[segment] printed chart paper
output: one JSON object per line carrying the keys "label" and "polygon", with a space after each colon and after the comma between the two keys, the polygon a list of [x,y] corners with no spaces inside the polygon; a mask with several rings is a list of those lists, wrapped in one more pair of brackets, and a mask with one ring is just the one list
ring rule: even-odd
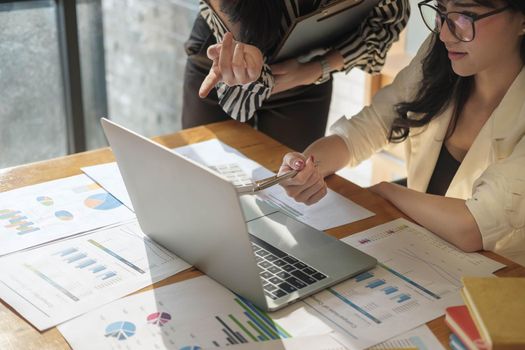
{"label": "printed chart paper", "polygon": [[[266,341],[264,342],[250,343],[237,345],[232,349],[239,350],[350,350],[341,344],[330,334],[326,334],[324,335],[300,337]],[[206,350],[217,349],[217,347],[206,347],[201,350]],[[198,350],[200,349],[194,347],[193,350]],[[186,350],[191,350],[191,348],[187,348]],[[398,350],[404,350],[402,349],[395,349]]]}
{"label": "printed chart paper", "polygon": [[343,338],[355,347],[362,348],[368,347],[407,331],[442,315],[446,307],[463,303],[460,296],[461,276],[469,275],[488,276],[504,266],[479,254],[462,252],[428,231],[403,219],[399,219],[343,239],[347,243],[377,258],[380,263],[377,267],[309,298],[304,301],[340,327]]}
{"label": "printed chart paper", "polygon": [[54,240],[88,231],[134,218],[134,213],[85,175],[80,175],[38,184],[0,193],[0,256]]}
{"label": "printed chart paper", "polygon": [[367,350],[442,350],[446,350],[426,325],[423,325],[394,338],[370,348]]}
{"label": "printed chart paper", "polygon": [[103,164],[86,167],[81,169],[85,174],[96,181],[99,185],[105,189],[132,211],[134,210],[120,173],[117,163],[112,162]]}
{"label": "printed chart paper", "polygon": [[46,329],[121,297],[140,289],[190,267],[191,266],[154,242],[142,233],[136,221],[101,230],[10,255],[0,259],[0,297],[14,308],[40,330]]}
{"label": "printed chart paper", "polygon": [[273,340],[294,338],[301,336],[313,336],[329,334],[332,330],[318,319],[301,303],[271,316],[261,311],[245,300],[232,293],[206,276],[202,276],[122,299],[59,326],[59,330],[74,349],[198,349],[212,347],[256,343]]}

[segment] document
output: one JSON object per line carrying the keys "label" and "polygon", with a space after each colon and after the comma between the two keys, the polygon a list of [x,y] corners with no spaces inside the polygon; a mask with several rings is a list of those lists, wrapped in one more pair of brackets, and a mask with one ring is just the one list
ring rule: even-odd
{"label": "document", "polygon": [[[310,336],[275,340],[271,340],[263,342],[240,344],[234,347],[235,350],[350,350],[338,342],[329,334],[324,335]],[[206,350],[217,349],[217,347],[207,347],[201,349]],[[398,350],[404,350],[402,349],[395,349]]]}
{"label": "document", "polygon": [[[362,207],[333,191],[329,189],[327,195],[319,202],[310,206],[299,203],[289,197],[281,186],[273,186],[258,193],[255,197],[265,202],[280,211],[319,230],[324,230],[339,226],[370,217],[375,214]],[[221,174],[237,185],[266,178],[275,174],[248,158],[238,151],[216,139],[210,140],[174,149],[175,152],[208,167]],[[82,170],[94,180],[124,203],[128,202],[129,198],[115,162],[102,166],[82,168]],[[131,203],[125,205],[131,208]]]}
{"label": "document", "polygon": [[394,338],[370,348],[367,350],[446,350],[426,325],[423,325]]}
{"label": "document", "polygon": [[426,281],[432,284],[432,288],[442,285],[446,290],[453,287],[457,289],[462,287],[461,276],[486,276],[506,266],[505,265],[477,253],[465,253],[426,229],[405,219],[400,218],[353,235],[346,237],[342,241],[373,256],[381,263],[418,281]]}
{"label": "document", "polygon": [[134,220],[127,223],[42,246],[0,258],[0,297],[40,330],[44,330],[140,289],[190,267],[187,263],[151,240],[143,234],[137,222]]}
{"label": "document", "polygon": [[83,168],[81,169],[86,175],[95,180],[98,184],[109,192],[129,209],[134,211],[134,209],[118,168],[117,163],[113,162]]}
{"label": "document", "polygon": [[336,324],[344,341],[358,348],[366,348],[416,327],[444,314],[446,307],[461,304],[462,300],[459,292],[461,287],[460,276],[489,276],[504,265],[475,253],[464,253],[423,228],[404,219],[398,219],[360,233],[347,237],[343,241],[377,258],[380,264],[373,269],[306,299],[306,303]]}
{"label": "document", "polygon": [[54,240],[88,231],[134,218],[134,213],[85,175],[78,175],[0,193],[0,256]]}
{"label": "document", "polygon": [[231,292],[206,276],[203,276],[124,298],[58,326],[59,330],[71,346],[76,350],[90,349],[193,349],[223,347],[242,344],[258,344],[262,342],[308,336],[319,336],[331,334],[332,330],[313,314],[304,304],[300,303],[280,312],[270,315],[258,309],[247,301]]}

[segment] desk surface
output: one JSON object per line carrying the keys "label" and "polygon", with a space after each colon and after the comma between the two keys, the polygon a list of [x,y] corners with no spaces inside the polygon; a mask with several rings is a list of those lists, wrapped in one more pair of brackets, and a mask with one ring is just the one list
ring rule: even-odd
{"label": "desk surface", "polygon": [[[165,136],[156,138],[157,141],[171,148],[216,138],[239,150],[247,156],[273,171],[277,171],[281,163],[282,157],[289,150],[278,142],[254,130],[250,127],[233,121],[229,121],[191,129]],[[114,161],[111,151],[106,148],[7,169],[0,170],[0,192],[65,177],[81,174],[81,167]],[[2,301],[0,305],[0,349],[66,349],[70,348],[56,328],[40,333]],[[377,214],[373,217],[326,231],[336,237],[341,238],[386,222],[404,215],[388,202],[366,190],[337,176],[332,176],[326,180],[329,187]],[[525,268],[493,253],[483,251],[483,254],[507,265],[505,269],[498,271],[497,276],[525,276]],[[444,323],[444,316],[427,324],[443,345],[448,348],[448,330]],[[193,268],[144,289],[145,290],[198,276],[202,274]]]}

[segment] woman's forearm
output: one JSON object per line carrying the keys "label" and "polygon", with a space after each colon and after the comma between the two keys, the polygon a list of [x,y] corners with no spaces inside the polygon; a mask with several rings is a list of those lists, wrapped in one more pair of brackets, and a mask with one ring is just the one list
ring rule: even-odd
{"label": "woman's forearm", "polygon": [[318,168],[322,176],[325,177],[334,173],[348,164],[350,155],[346,144],[340,136],[332,135],[317,140],[307,147],[303,153],[308,157],[313,155],[314,161],[318,163]]}
{"label": "woman's forearm", "polygon": [[482,249],[482,240],[480,232],[476,222],[466,205],[464,200],[428,194],[406,188],[402,186],[384,182],[369,188],[374,192],[388,200],[404,213],[421,225],[461,249],[468,252],[476,251]]}

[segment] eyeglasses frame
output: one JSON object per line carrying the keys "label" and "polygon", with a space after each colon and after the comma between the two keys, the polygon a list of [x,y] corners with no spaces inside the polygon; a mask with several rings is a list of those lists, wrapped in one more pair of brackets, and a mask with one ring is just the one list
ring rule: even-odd
{"label": "eyeglasses frame", "polygon": [[[424,6],[431,8],[441,17],[442,23],[441,27],[446,23],[449,29],[456,39],[463,42],[469,42],[473,41],[476,35],[476,29],[474,23],[479,20],[498,14],[505,11],[511,7],[509,5],[480,15],[476,14],[468,13],[457,11],[443,12],[436,7],[428,3],[435,0],[425,0],[418,3],[418,7],[422,18],[425,25],[430,31],[436,34],[440,34],[441,28],[438,30],[430,28],[426,22],[422,11]],[[472,27],[472,39],[468,40],[460,39],[451,26],[448,14],[459,14],[466,17],[470,20]]]}

